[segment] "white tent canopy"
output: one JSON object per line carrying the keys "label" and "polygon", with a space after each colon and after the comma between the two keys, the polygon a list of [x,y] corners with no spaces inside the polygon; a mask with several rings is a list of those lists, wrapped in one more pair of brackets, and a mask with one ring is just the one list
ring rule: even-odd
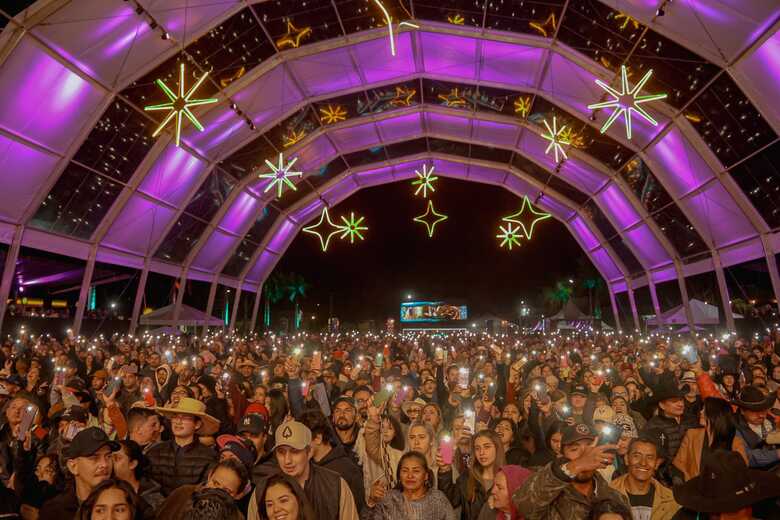
{"label": "white tent canopy", "polygon": [[182,304],[178,318],[174,321],[174,303],[144,315],[140,319],[140,325],[147,325],[190,326],[224,326],[224,322],[220,319],[192,307]]}
{"label": "white tent canopy", "polygon": [[[718,307],[693,298],[689,303],[695,326],[708,325],[720,325],[720,319]],[[685,311],[682,305],[680,305],[662,313],[662,323],[665,325],[688,325]],[[653,315],[646,322],[648,326],[660,326],[661,322]],[[734,313],[734,319],[740,319],[744,316]]]}

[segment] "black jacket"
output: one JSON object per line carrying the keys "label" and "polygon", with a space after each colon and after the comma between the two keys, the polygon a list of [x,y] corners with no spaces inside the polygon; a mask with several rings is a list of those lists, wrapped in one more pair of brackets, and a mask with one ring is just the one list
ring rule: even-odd
{"label": "black jacket", "polygon": [[181,448],[172,440],[161,442],[150,447],[146,453],[149,463],[148,476],[160,484],[162,494],[167,497],[173,490],[180,486],[196,484],[202,481],[206,475],[209,466],[217,461],[217,453],[211,448],[200,444],[196,436],[194,443]]}
{"label": "black jacket", "polygon": [[348,484],[352,493],[358,512],[362,512],[366,507],[364,487],[362,469],[354,461],[341,445],[337,445],[321,460],[317,464],[339,474]]}
{"label": "black jacket", "polygon": [[[305,483],[304,492],[311,503],[314,510],[317,514],[318,520],[339,520],[341,495],[341,478],[337,473],[316,464],[311,463],[309,477]],[[256,476],[264,475],[258,480],[254,494],[259,512],[262,507],[260,503],[265,490],[265,483],[268,477],[280,471],[274,461],[263,464],[263,470],[252,474]]]}
{"label": "black jacket", "polygon": [[448,498],[453,508],[462,507],[461,518],[464,520],[477,520],[483,507],[487,500],[489,490],[485,490],[479,483],[476,484],[473,499],[469,501],[468,492],[468,485],[469,473],[465,472],[459,476],[456,482],[452,481],[452,470],[438,473],[438,487]]}
{"label": "black jacket", "polygon": [[72,483],[64,492],[45,502],[40,509],[38,519],[41,520],[72,520],[75,518],[79,508],[79,502],[76,494],[74,485]]}

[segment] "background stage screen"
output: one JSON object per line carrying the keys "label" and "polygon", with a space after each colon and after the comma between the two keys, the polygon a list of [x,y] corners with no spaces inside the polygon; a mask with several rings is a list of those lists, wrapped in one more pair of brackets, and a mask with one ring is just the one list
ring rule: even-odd
{"label": "background stage screen", "polygon": [[468,319],[468,311],[466,305],[456,305],[441,301],[417,301],[413,302],[405,302],[401,303],[400,316],[401,323],[430,323],[456,321],[464,320]]}

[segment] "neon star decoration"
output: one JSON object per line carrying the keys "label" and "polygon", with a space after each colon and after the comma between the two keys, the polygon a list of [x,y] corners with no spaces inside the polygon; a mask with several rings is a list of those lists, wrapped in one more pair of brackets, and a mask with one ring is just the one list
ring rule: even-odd
{"label": "neon star decoration", "polygon": [[412,88],[403,87],[395,86],[395,97],[390,101],[391,105],[398,107],[399,106],[410,106],[413,99],[416,93],[416,89]]}
{"label": "neon star decoration", "polygon": [[542,121],[547,130],[547,134],[541,134],[544,139],[550,141],[545,151],[545,154],[549,154],[550,150],[554,150],[554,154],[556,163],[560,162],[559,156],[562,155],[564,159],[568,158],[562,145],[571,145],[570,141],[562,135],[566,128],[564,124],[559,130],[557,127],[557,120],[555,116],[553,116],[553,123],[551,128],[546,119]]}
{"label": "neon star decoration", "polygon": [[529,26],[539,32],[542,36],[546,37],[550,37],[555,32],[556,26],[556,18],[554,13],[550,13],[550,14],[544,22],[537,21],[533,21],[529,22]]}
{"label": "neon star decoration", "polygon": [[356,220],[354,212],[351,212],[349,220],[342,216],[340,217],[344,224],[338,226],[343,232],[339,238],[344,239],[349,236],[350,243],[354,243],[355,236],[361,240],[365,240],[360,231],[366,231],[369,229],[365,226],[361,226],[364,219],[364,217],[357,218]]}
{"label": "neon star decoration", "polygon": [[[531,239],[535,227],[538,223],[551,217],[550,214],[539,211],[534,208],[527,196],[524,196],[521,208],[518,212],[512,215],[502,218],[502,221],[516,224],[519,226],[527,240]],[[521,218],[525,213],[527,209],[534,217],[527,226]]]}
{"label": "neon star decoration", "polygon": [[286,148],[290,147],[299,142],[306,136],[305,130],[297,131],[293,129],[282,137],[283,143],[283,147]]}
{"label": "neon star decoration", "polygon": [[[422,223],[426,226],[429,238],[432,238],[434,233],[436,224],[443,222],[448,218],[446,215],[437,213],[434,208],[433,202],[429,200],[426,212],[424,214],[414,218],[414,222]],[[429,218],[433,216],[433,219]]]}
{"label": "neon star decoration", "polygon": [[514,112],[519,115],[523,118],[526,118],[530,111],[531,107],[531,102],[532,100],[530,96],[518,97],[514,102]]}
{"label": "neon star decoration", "polygon": [[626,66],[621,65],[621,91],[616,90],[599,79],[595,80],[597,84],[614,98],[604,102],[588,105],[589,109],[613,108],[614,110],[600,130],[603,135],[617,118],[623,115],[625,123],[626,135],[629,141],[632,137],[631,115],[634,111],[654,126],[658,125],[657,121],[650,116],[640,105],[646,103],[666,98],[667,93],[640,96],[639,93],[654,71],[649,70],[639,82],[632,89],[629,84]]}
{"label": "neon star decoration", "polygon": [[281,50],[285,48],[296,48],[300,47],[301,41],[311,35],[312,31],[311,27],[305,27],[301,29],[297,29],[293,24],[291,20],[287,20],[287,30],[286,34],[276,40],[277,49]]}
{"label": "neon star decoration", "polygon": [[614,20],[618,20],[623,19],[623,24],[618,28],[622,31],[630,25],[632,25],[634,29],[639,29],[640,25],[638,21],[634,18],[622,12],[617,12],[619,13],[614,16]]}
{"label": "neon star decoration", "polygon": [[337,238],[344,239],[349,238],[350,243],[354,243],[355,237],[364,240],[362,232],[369,229],[363,225],[364,217],[356,218],[354,212],[350,213],[350,218],[340,217],[344,224],[342,225],[335,224],[331,219],[328,208],[324,207],[319,220],[317,223],[303,228],[303,232],[317,236],[319,240],[323,252],[327,251],[331,240],[334,236],[341,235]]}
{"label": "neon star decoration", "polygon": [[513,246],[519,247],[521,244],[520,240],[521,236],[518,228],[514,227],[512,222],[509,222],[506,227],[499,225],[500,233],[495,236],[501,239],[500,247],[507,247],[511,251]]}
{"label": "neon star decoration", "polygon": [[170,100],[169,102],[155,105],[151,105],[144,107],[144,111],[150,111],[169,110],[169,113],[155,131],[152,137],[157,137],[160,133],[174,117],[176,117],[175,138],[175,144],[179,148],[182,123],[182,115],[186,116],[199,131],[204,131],[204,127],[200,123],[190,109],[191,107],[208,104],[215,103],[219,100],[215,98],[197,99],[190,99],[194,93],[208,76],[208,72],[204,73],[190,89],[185,95],[184,88],[184,65],[183,62],[180,66],[178,93],[176,95],[161,79],[157,79],[156,83],[163,91]]}
{"label": "neon star decoration", "polygon": [[281,198],[285,184],[290,189],[297,192],[297,189],[290,179],[290,177],[300,177],[304,174],[299,171],[291,171],[291,169],[297,161],[297,157],[285,164],[284,157],[280,152],[277,165],[273,164],[269,160],[265,160],[266,165],[273,171],[258,176],[261,178],[267,178],[271,180],[264,190],[264,193],[269,192],[275,185],[277,189],[277,198]]}
{"label": "neon star decoration", "polygon": [[455,25],[461,25],[461,26],[465,24],[465,20],[463,16],[459,13],[454,13],[456,14],[451,14],[447,16],[447,19],[448,23]]}
{"label": "neon star decoration", "polygon": [[467,102],[463,96],[459,94],[459,88],[454,86],[447,95],[440,94],[436,97],[443,102],[447,107],[451,107],[462,108],[466,106]]}
{"label": "neon star decoration", "polygon": [[[318,222],[313,225],[302,228],[303,232],[317,236],[319,238],[321,246],[323,252],[326,252],[331,239],[336,235],[343,232],[342,226],[334,224],[331,219],[327,207],[325,206]],[[327,226],[326,230],[320,232],[319,227]],[[327,228],[333,229],[327,233]]]}
{"label": "neon star decoration", "polygon": [[338,122],[345,121],[347,116],[347,112],[343,106],[339,105],[334,105],[329,104],[325,107],[319,109],[321,114],[320,120],[324,124],[333,124]]}
{"label": "neon star decoration", "polygon": [[422,190],[423,197],[427,199],[428,191],[435,192],[433,184],[439,178],[433,175],[436,166],[431,166],[430,170],[428,170],[428,165],[424,163],[422,172],[415,170],[415,174],[417,175],[418,179],[412,182],[412,186],[418,186],[414,195],[417,196]]}
{"label": "neon star decoration", "polygon": [[[392,56],[396,56],[396,50],[395,37],[393,27],[393,19],[383,4],[380,0],[374,0],[374,3],[379,7],[383,14],[385,22],[388,28],[391,53]],[[419,26],[411,22],[403,21],[398,24],[399,27],[407,26],[415,29],[419,29]]]}

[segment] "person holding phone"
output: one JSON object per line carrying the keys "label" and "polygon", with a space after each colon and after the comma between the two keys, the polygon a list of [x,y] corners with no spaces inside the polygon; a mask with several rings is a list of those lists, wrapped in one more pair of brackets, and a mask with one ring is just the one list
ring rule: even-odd
{"label": "person holding phone", "polygon": [[396,475],[397,486],[389,491],[380,503],[364,515],[364,520],[414,520],[418,519],[433,520],[456,520],[454,509],[443,492],[435,488],[434,483],[433,471],[429,468],[425,455],[415,451],[411,451],[403,455],[399,463]]}
{"label": "person holding phone", "polygon": [[573,426],[565,426],[562,436],[562,457],[548,464],[530,476],[513,495],[513,501],[518,511],[527,518],[543,518],[547,520],[567,520],[588,518],[591,512],[592,505],[596,500],[613,499],[629,507],[627,501],[600,476],[597,471],[611,464],[614,456],[613,452],[618,447],[614,444],[596,445],[596,435],[588,425],[580,423]]}
{"label": "person holding phone", "polygon": [[495,432],[488,430],[482,430],[471,439],[471,452],[473,456],[473,463],[466,473],[461,474],[455,481],[453,478],[452,467],[443,460],[440,453],[437,454],[438,474],[438,488],[443,491],[455,508],[461,507],[463,520],[476,520],[488,498],[497,470],[505,464],[504,448],[500,438]]}
{"label": "person holding phone", "polygon": [[399,462],[404,452],[404,437],[399,423],[391,416],[382,414],[382,409],[371,405],[368,409],[368,418],[364,426],[365,452],[359,454],[359,461],[363,469],[363,478],[367,503],[372,506],[383,498],[387,490],[395,484],[395,476]]}

